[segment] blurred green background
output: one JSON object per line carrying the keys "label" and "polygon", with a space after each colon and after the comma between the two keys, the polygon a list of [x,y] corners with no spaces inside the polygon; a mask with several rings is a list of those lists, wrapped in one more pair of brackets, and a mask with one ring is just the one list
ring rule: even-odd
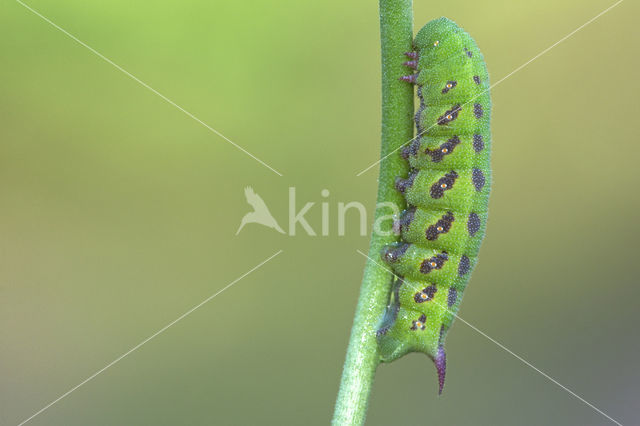
{"label": "blurred green background", "polygon": [[[346,236],[336,236],[336,203],[358,201],[368,206],[371,220],[376,192],[377,167],[356,178],[357,173],[378,159],[380,118],[378,10],[376,2],[216,1],[101,2],[32,0],[27,4],[284,174],[277,176],[14,1],[1,2],[0,144],[0,425],[15,425],[280,249],[283,253],[28,423],[35,425],[324,425],[331,418],[360,283],[368,237],[359,235],[357,214],[350,212]],[[624,424],[640,424],[636,407],[640,391],[638,289],[639,186],[638,103],[640,54],[637,33],[638,4],[626,1],[493,89],[494,184],[488,235],[459,315]],[[415,354],[379,369],[367,417],[369,425],[605,425],[611,422],[458,320],[448,338],[448,377],[444,394],[438,398],[435,370],[426,356]],[[470,32],[483,51],[494,83],[612,4],[613,0],[441,2],[415,1],[415,27],[445,14]],[[254,223],[235,236],[241,218],[249,210],[242,188],[253,185],[283,227],[287,225],[288,186],[296,186],[298,203],[316,202],[306,218],[319,232],[321,189],[330,190],[331,236],[283,235]]]}

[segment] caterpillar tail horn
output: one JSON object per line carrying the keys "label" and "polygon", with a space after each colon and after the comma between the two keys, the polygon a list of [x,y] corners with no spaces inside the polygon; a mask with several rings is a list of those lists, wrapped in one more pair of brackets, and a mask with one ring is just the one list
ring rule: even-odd
{"label": "caterpillar tail horn", "polygon": [[437,370],[439,386],[439,395],[441,395],[444,387],[445,382],[446,366],[446,354],[442,345],[438,350],[438,352],[434,360],[435,365]]}

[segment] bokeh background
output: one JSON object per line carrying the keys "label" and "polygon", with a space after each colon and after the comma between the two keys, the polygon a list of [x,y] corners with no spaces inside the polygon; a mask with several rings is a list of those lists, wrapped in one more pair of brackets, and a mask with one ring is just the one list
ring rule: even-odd
{"label": "bokeh background", "polygon": [[[377,167],[359,177],[355,174],[378,159],[380,115],[378,10],[375,1],[208,1],[104,2],[31,0],[27,4],[284,174],[280,178],[13,0],[0,3],[0,198],[0,425],[15,425],[280,249],[283,253],[28,423],[34,425],[324,425],[331,418],[360,283],[368,237],[359,235],[357,214],[350,214],[345,237],[336,236],[337,202],[360,201],[369,208],[371,222],[376,191]],[[638,5],[627,0],[493,89],[494,185],[488,234],[459,315],[625,425],[640,424],[637,406],[640,384],[638,315],[639,149],[637,128],[640,55],[637,32]],[[435,371],[427,357],[416,353],[378,370],[368,417],[369,425],[607,425],[611,422],[458,320],[448,338],[448,374],[445,392],[438,398]],[[415,0],[416,29],[432,18],[447,15],[470,32],[483,51],[495,82],[609,6],[613,0],[440,2]],[[251,224],[235,237],[241,217],[249,210],[242,189],[249,184],[262,196],[282,226],[287,226],[289,186],[297,187],[298,205],[316,202],[306,218],[320,231],[320,202],[331,203],[331,236],[285,235]]]}

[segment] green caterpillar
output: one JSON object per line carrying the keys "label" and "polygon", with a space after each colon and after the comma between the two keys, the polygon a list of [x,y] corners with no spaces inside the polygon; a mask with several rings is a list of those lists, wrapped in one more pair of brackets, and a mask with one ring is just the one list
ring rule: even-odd
{"label": "green caterpillar", "polygon": [[384,247],[381,256],[399,278],[393,281],[391,299],[376,336],[383,361],[390,362],[409,352],[423,352],[433,360],[437,368],[440,394],[444,385],[446,366],[444,340],[461,302],[462,295],[476,262],[479,249],[485,232],[491,176],[490,167],[490,104],[488,72],[481,53],[471,36],[448,18],[439,18],[428,23],[419,31],[414,40],[414,51],[405,54],[413,60],[404,63],[418,72],[400,79],[417,85],[420,106],[415,118],[418,136],[400,153],[412,166],[407,178],[397,177],[395,188],[403,194],[409,207],[394,225],[402,241]]}

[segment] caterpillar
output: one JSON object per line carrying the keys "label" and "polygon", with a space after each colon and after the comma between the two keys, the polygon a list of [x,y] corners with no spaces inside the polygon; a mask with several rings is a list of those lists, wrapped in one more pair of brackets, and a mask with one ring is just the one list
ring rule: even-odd
{"label": "caterpillar", "polygon": [[381,258],[395,272],[390,299],[376,335],[382,362],[390,362],[410,352],[424,352],[434,361],[437,370],[440,394],[444,386],[446,367],[444,340],[458,310],[464,290],[476,263],[480,246],[485,233],[491,179],[490,160],[490,102],[488,73],[483,56],[471,36],[451,20],[443,17],[427,23],[414,37],[413,51],[405,53],[411,59],[403,64],[418,71],[400,79],[416,85],[420,105],[415,117],[417,136],[399,153],[411,166],[407,177],[396,177],[395,188],[403,194],[408,206],[393,225],[400,241],[383,247]]}

